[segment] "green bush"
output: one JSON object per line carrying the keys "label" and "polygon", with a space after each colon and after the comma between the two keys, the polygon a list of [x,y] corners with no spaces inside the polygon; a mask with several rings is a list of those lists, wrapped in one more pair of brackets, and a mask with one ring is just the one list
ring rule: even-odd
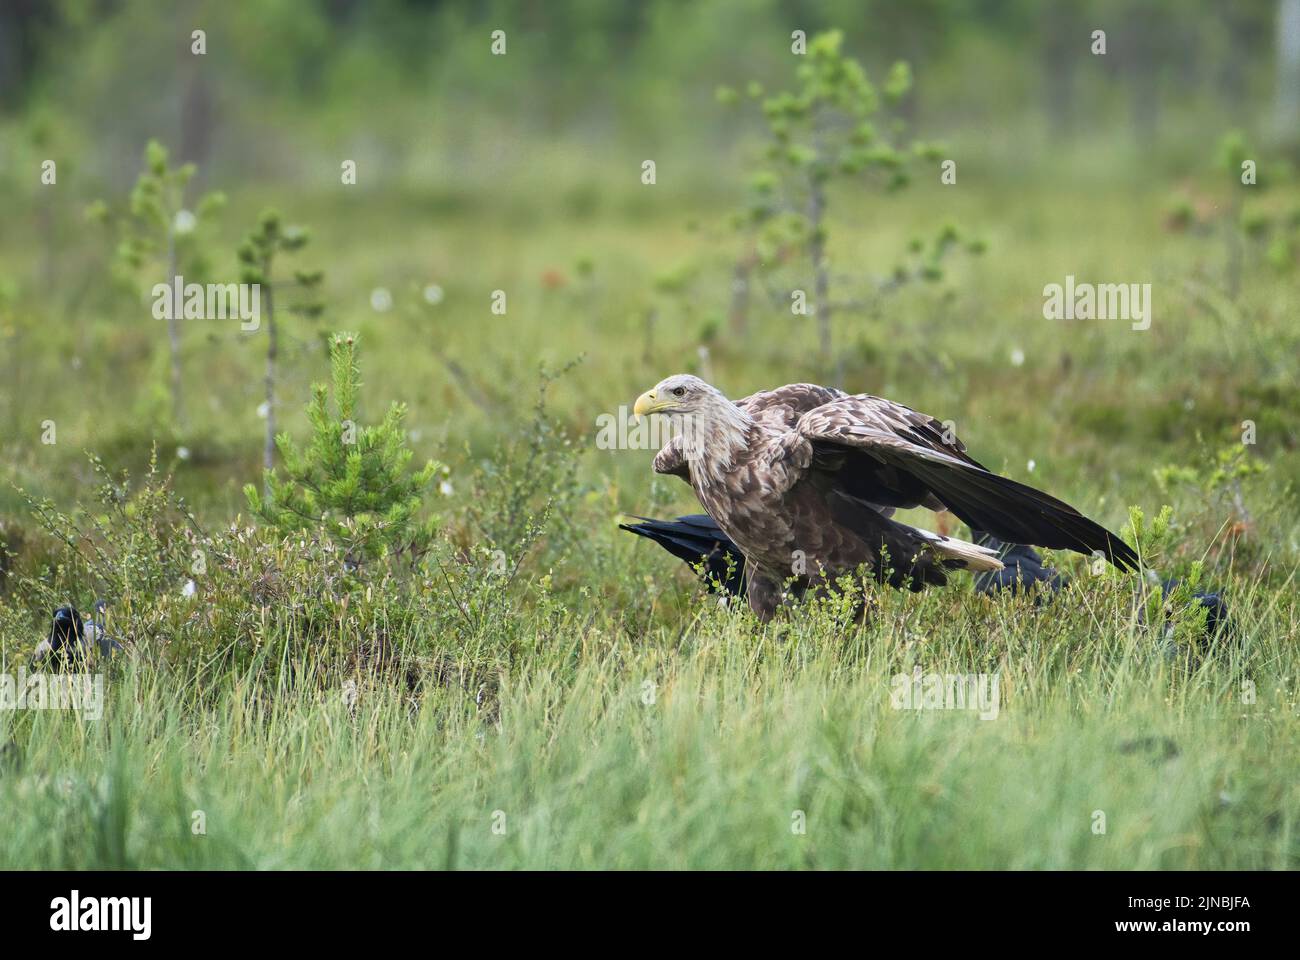
{"label": "green bush", "polygon": [[285,433],[275,439],[283,460],[283,479],[272,469],[265,473],[265,492],[260,494],[251,483],[244,490],[253,513],[284,535],[318,529],[332,543],[342,546],[350,569],[386,553],[407,551],[416,556],[423,554],[436,527],[433,522],[421,523],[417,518],[424,496],[441,466],[430,460],[418,471],[407,470],[413,455],[401,426],[407,409],[394,401],[381,423],[369,427],[357,424],[360,381],[356,336],[339,333],[330,343],[333,390],[333,410],[326,385],[316,383],[307,411],[313,434],[305,448],[301,448]]}

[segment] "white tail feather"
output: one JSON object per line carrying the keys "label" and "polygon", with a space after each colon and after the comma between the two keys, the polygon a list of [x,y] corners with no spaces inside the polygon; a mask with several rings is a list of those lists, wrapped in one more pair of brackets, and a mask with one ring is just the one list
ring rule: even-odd
{"label": "white tail feather", "polygon": [[914,527],[917,534],[926,540],[933,552],[943,557],[962,561],[965,565],[965,569],[976,571],[1002,570],[1004,566],[998,557],[996,551],[986,547]]}

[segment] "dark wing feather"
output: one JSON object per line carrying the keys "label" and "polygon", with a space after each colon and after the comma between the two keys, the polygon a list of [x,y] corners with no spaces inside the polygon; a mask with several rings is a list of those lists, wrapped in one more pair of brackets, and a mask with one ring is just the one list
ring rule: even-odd
{"label": "dark wing feather", "polygon": [[620,524],[620,528],[652,540],[695,569],[704,564],[704,577],[712,590],[715,583],[728,593],[739,596],[745,593],[744,580],[745,559],[737,547],[706,513],[679,517],[675,522],[638,517],[639,524]]}
{"label": "dark wing feather", "polygon": [[1065,503],[1034,488],[990,472],[967,455],[955,436],[947,443],[941,422],[879,397],[860,395],[840,398],[807,413],[798,421],[797,430],[814,445],[814,469],[835,469],[857,489],[882,502],[901,507],[922,504],[931,496],[969,525],[1009,542],[1073,550],[1088,554],[1098,550],[1120,569],[1138,567],[1138,557],[1125,542]]}

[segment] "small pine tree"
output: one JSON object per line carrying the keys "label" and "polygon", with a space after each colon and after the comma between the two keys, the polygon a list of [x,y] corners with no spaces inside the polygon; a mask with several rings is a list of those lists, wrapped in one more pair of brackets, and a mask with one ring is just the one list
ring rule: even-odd
{"label": "small pine tree", "polygon": [[355,335],[337,333],[330,341],[334,410],[330,409],[327,385],[316,384],[307,410],[313,435],[302,451],[286,433],[275,438],[283,460],[284,480],[273,470],[265,471],[266,493],[260,495],[252,483],[244,488],[253,513],[285,534],[315,528],[346,548],[348,562],[357,564],[390,551],[421,551],[433,533],[434,522],[421,525],[416,518],[424,495],[442,465],[430,461],[417,472],[407,470],[414,452],[406,446],[402,423],[407,409],[395,401],[380,424],[363,428],[356,423],[358,395],[361,384]]}
{"label": "small pine tree", "polygon": [[324,272],[297,270],[292,283],[274,277],[275,259],[280,252],[298,252],[309,243],[310,235],[305,228],[294,226],[283,227],[278,211],[269,208],[261,214],[255,229],[246,236],[237,249],[241,282],[259,285],[267,338],[267,348],[264,380],[266,424],[263,455],[264,470],[272,469],[277,436],[276,424],[279,336],[276,308],[282,294],[295,285],[305,295],[288,307],[289,312],[308,317],[318,317],[324,309],[318,293]]}
{"label": "small pine tree", "polygon": [[[187,189],[196,172],[195,164],[170,165],[169,152],[159,141],[151,139],[145,148],[144,167],[131,191],[128,216],[121,225],[122,238],[117,250],[116,274],[120,280],[134,286],[142,274],[147,279],[140,293],[152,289],[159,279],[157,272],[160,267],[165,271],[163,279],[169,286],[178,274],[186,276],[188,282],[202,282],[209,271],[208,258],[199,237],[199,227],[210,225],[227,201],[220,191],[203,195],[191,211],[184,206]],[[178,426],[183,422],[181,351],[180,306],[175,304],[167,326],[169,354],[168,380],[172,422]],[[110,217],[108,204],[98,200],[86,211],[92,220],[107,221]]]}
{"label": "small pine tree", "polygon": [[[745,292],[751,272],[761,264],[781,263],[789,252],[801,251],[811,269],[812,286],[806,311],[816,319],[822,368],[829,375],[832,362],[832,274],[827,246],[830,187],[837,180],[863,189],[873,184],[888,192],[900,191],[912,181],[909,168],[914,157],[938,162],[944,150],[938,145],[907,138],[900,110],[913,82],[909,65],[901,61],[894,64],[879,89],[858,61],[842,52],[842,31],[834,30],[817,34],[808,41],[805,61],[797,68],[794,88],[767,96],[761,83],[749,83],[747,95],[761,103],[768,138],[764,164],[750,179],[751,198],[745,210],[732,221],[746,238],[746,248],[736,266],[733,291]],[[954,227],[947,225],[928,251],[916,242],[911,251],[922,262],[914,269],[898,267],[890,281],[894,286],[913,277],[933,281],[942,276],[940,261],[960,239]],[[739,92],[724,86],[716,92],[724,105],[741,102]],[[835,360],[835,382],[842,380],[841,360]],[[743,302],[733,301],[733,315],[744,311]],[[982,252],[982,243],[967,247],[973,253]],[[743,326],[743,316],[732,321]],[[881,110],[891,111],[883,120]]]}

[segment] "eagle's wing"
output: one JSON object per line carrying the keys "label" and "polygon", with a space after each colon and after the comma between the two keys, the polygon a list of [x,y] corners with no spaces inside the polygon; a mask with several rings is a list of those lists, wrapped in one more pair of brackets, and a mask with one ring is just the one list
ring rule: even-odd
{"label": "eagle's wing", "polygon": [[[754,394],[740,400],[736,403],[762,425],[778,431],[795,431],[800,419],[806,414],[836,400],[848,398],[848,394],[836,388],[807,383],[797,383]],[[851,478],[844,477],[842,487],[843,491],[863,505],[886,517],[893,517],[896,505],[877,501],[869,495],[870,490],[862,485],[853,483]],[[943,509],[943,505],[935,501],[926,505],[936,510]]]}
{"label": "eagle's wing", "polygon": [[838,389],[807,383],[797,383],[753,394],[736,401],[736,405],[742,409],[761,425],[779,431],[794,429],[799,418],[804,414],[834,400],[848,395]]}
{"label": "eagle's wing", "polygon": [[1101,551],[1117,568],[1137,568],[1138,556],[1120,539],[1067,504],[1029,486],[990,472],[967,454],[964,446],[938,421],[905,406],[870,395],[841,396],[801,416],[794,431],[813,447],[810,469],[829,471],[857,497],[902,508],[939,502],[972,527],[1009,542],[1088,552]]}
{"label": "eagle's wing", "polygon": [[[834,399],[846,396],[843,391],[808,383],[799,383],[753,394],[735,402],[762,425],[781,432],[794,429],[800,416]],[[681,434],[674,436],[666,442],[654,459],[653,468],[656,473],[679,476],[688,483],[690,479],[687,452]]]}
{"label": "eagle's wing", "polygon": [[[829,403],[850,397],[843,390],[807,383],[796,383],[744,397],[736,403],[762,425],[780,432],[795,431],[802,416]],[[853,483],[853,477],[845,475],[842,479],[842,491],[861,504],[887,517],[892,517],[898,504],[880,502],[871,496],[869,485]],[[923,504],[938,511],[944,508],[942,503],[931,498]]]}
{"label": "eagle's wing", "polygon": [[656,455],[653,461],[653,468],[656,473],[679,476],[689,484],[690,480],[688,459],[682,436],[678,434],[670,438]]}

